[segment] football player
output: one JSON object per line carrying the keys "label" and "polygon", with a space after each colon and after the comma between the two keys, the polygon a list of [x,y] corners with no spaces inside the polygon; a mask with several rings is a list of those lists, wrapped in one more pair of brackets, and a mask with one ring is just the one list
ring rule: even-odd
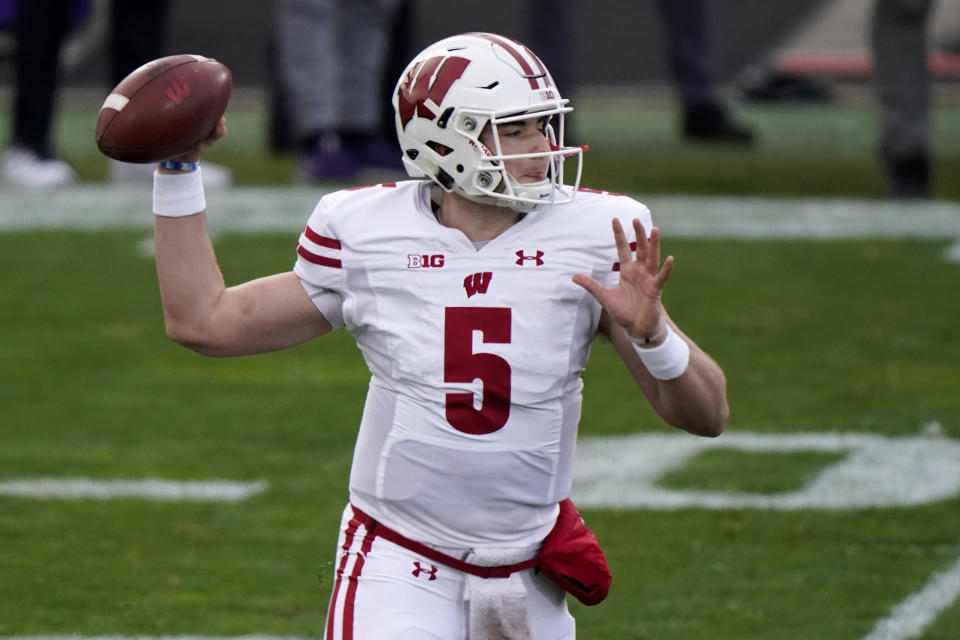
{"label": "football player", "polygon": [[425,49],[407,66],[393,94],[400,154],[412,180],[345,190],[323,196],[305,224],[292,270],[226,288],[204,222],[205,199],[196,162],[227,130],[223,119],[209,140],[156,170],[154,196],[156,258],[167,333],[174,340],[209,356],[232,356],[289,348],[343,327],[355,338],[371,373],[339,536],[335,578],[325,638],[573,638],[576,630],[561,587],[533,566],[570,490],[585,367],[593,340],[601,333],[610,340],[641,392],[666,423],[700,436],[720,435],[728,417],[725,378],[719,366],[671,321],[660,299],[675,261],[660,256],[660,235],[644,205],[626,196],[579,188],[583,149],[564,145],[564,115],[570,111],[540,59],[521,43],[495,34],[471,33],[447,38]]}

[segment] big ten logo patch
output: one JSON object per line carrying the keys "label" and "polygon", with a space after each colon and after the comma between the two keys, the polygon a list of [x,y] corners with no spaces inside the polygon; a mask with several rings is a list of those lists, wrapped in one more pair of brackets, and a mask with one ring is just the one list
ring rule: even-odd
{"label": "big ten logo patch", "polygon": [[444,266],[445,259],[443,254],[408,254],[407,258],[408,260],[407,269],[433,268],[440,268]]}

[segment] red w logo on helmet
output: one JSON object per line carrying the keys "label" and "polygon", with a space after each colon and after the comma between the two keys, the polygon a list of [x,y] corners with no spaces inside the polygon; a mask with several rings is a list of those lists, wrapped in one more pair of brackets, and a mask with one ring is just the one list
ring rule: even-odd
{"label": "red w logo on helmet", "polygon": [[430,100],[435,108],[439,107],[453,83],[460,78],[470,62],[467,58],[453,56],[449,57],[436,56],[420,62],[407,75],[398,90],[398,111],[404,127],[415,115],[433,120],[437,115],[425,101]]}

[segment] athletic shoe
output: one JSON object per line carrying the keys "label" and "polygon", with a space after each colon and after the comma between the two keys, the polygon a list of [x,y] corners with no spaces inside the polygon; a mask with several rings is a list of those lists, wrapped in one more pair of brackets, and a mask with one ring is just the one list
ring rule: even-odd
{"label": "athletic shoe", "polygon": [[926,153],[918,152],[902,156],[883,155],[883,162],[886,175],[886,192],[889,197],[904,199],[924,199],[930,196],[931,170],[930,156]]}
{"label": "athletic shoe", "polygon": [[32,150],[19,145],[11,145],[5,152],[0,163],[0,174],[4,183],[29,187],[46,187],[73,183],[76,179],[74,171],[67,163],[60,159],[43,157]]}
{"label": "athletic shoe", "polygon": [[341,137],[334,133],[326,133],[317,139],[302,156],[299,168],[300,178],[310,181],[335,181],[348,180],[354,177],[360,169],[356,156],[345,146]]}
{"label": "athletic shoe", "polygon": [[350,136],[345,137],[345,146],[354,156],[360,168],[378,170],[403,171],[400,148],[395,140],[391,142],[381,136],[373,134]]}
{"label": "athletic shoe", "polygon": [[685,114],[683,125],[683,133],[687,141],[691,142],[748,145],[754,144],[755,133],[750,129],[733,121],[726,110],[714,105],[707,105],[702,107],[691,108]]}

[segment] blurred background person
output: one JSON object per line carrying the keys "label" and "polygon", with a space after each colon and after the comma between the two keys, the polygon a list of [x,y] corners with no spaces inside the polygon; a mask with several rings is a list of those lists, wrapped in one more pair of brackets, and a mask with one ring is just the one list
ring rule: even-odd
{"label": "blurred background person", "polygon": [[929,196],[932,171],[930,144],[931,113],[930,106],[930,74],[927,63],[927,33],[932,0],[874,0],[870,26],[870,43],[874,66],[874,84],[879,110],[878,148],[884,173],[887,195],[900,198],[925,198]]}
{"label": "blurred background person", "polygon": [[[8,145],[0,162],[0,175],[5,183],[38,187],[72,183],[77,178],[74,170],[56,154],[51,139],[61,80],[61,52],[70,31],[91,18],[95,5],[89,0],[22,0],[14,3],[14,101]],[[141,64],[162,56],[169,13],[167,0],[140,0],[136,2],[116,0],[109,3],[109,79],[111,88]],[[111,161],[108,169],[113,180],[151,180],[154,164],[140,165]],[[203,177],[208,186],[226,185],[232,181],[232,175],[226,168],[205,162]]]}
{"label": "blurred background person", "polygon": [[755,135],[751,129],[735,121],[731,116],[729,107],[720,96],[718,89],[718,68],[709,6],[707,0],[656,0],[664,32],[664,43],[674,84],[680,101],[682,134],[689,142],[711,142],[749,144],[754,143]]}
{"label": "blurred background person", "polygon": [[74,170],[55,154],[50,140],[51,126],[58,93],[60,48],[69,30],[84,20],[89,12],[89,2],[74,2],[70,0],[35,0],[13,3],[10,9],[13,21],[15,90],[8,146],[0,162],[0,172],[4,182],[27,186],[47,186],[74,182],[75,178]]}
{"label": "blurred background person", "polygon": [[[706,0],[657,0],[657,10],[663,33],[662,40],[672,81],[679,101],[681,133],[687,141],[749,145],[755,141],[755,134],[750,128],[735,121],[731,115],[731,109],[719,94],[718,69],[710,11]],[[528,0],[526,7],[532,45],[549,67],[560,91],[568,96],[575,81],[570,66],[569,53],[574,36],[570,14],[570,0]]]}
{"label": "blurred background person", "polygon": [[280,86],[294,144],[300,155],[300,178],[313,181],[348,180],[365,170],[402,171],[401,159],[394,140],[383,135],[381,99],[390,33],[398,3],[394,0],[279,0],[277,7],[276,53],[281,82]]}

